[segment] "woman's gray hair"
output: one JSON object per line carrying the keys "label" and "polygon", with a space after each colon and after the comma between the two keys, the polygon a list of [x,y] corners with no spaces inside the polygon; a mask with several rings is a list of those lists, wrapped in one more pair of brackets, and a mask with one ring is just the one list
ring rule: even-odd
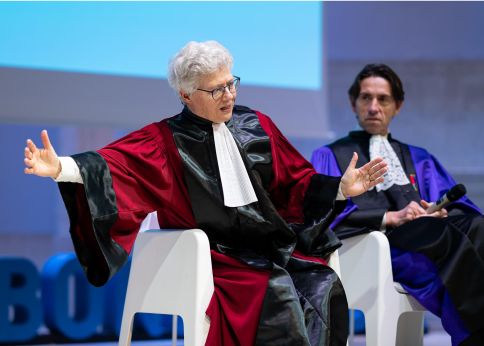
{"label": "woman's gray hair", "polygon": [[232,69],[233,64],[233,60],[232,56],[228,50],[218,42],[214,41],[197,42],[191,41],[184,46],[171,60],[169,65],[168,82],[173,89],[178,92],[183,91],[189,95],[197,89],[200,78],[205,75],[215,72],[224,67]]}

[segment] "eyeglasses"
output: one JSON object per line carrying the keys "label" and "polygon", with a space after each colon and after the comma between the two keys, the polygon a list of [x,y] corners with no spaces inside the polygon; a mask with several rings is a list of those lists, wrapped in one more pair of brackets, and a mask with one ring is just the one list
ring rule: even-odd
{"label": "eyeglasses", "polygon": [[234,79],[226,83],[226,85],[221,87],[216,88],[212,90],[208,90],[197,88],[197,90],[203,91],[209,93],[211,93],[212,97],[214,100],[218,100],[220,97],[224,95],[226,89],[231,93],[233,94],[237,89],[240,83],[240,77],[234,76]]}
{"label": "eyeglasses", "polygon": [[364,93],[362,93],[358,95],[357,101],[358,101],[364,105],[368,105],[372,103],[374,98],[376,98],[379,105],[383,107],[384,107],[388,106],[394,102],[394,98],[392,96],[386,95],[378,95],[374,96],[370,94]]}

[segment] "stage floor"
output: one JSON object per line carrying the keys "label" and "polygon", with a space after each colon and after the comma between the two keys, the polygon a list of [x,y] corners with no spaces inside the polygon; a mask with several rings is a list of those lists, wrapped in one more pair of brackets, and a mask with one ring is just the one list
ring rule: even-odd
{"label": "stage floor", "polygon": [[[424,346],[451,346],[450,337],[445,333],[441,331],[428,332],[424,337]],[[131,345],[134,346],[171,346],[172,344],[171,340],[152,340],[150,341],[133,341]],[[99,343],[87,343],[65,344],[61,345],[68,346],[117,346],[117,342],[103,342]],[[365,341],[363,335],[356,335],[351,343],[351,339],[349,345],[350,346],[365,346]],[[178,340],[177,346],[183,346],[183,340]],[[46,344],[44,345],[35,345],[38,346],[51,346],[57,344]]]}

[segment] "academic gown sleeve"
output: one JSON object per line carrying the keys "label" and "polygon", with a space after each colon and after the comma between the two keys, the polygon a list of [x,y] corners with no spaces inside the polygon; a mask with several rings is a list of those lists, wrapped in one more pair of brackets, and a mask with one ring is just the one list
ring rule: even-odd
{"label": "academic gown sleeve", "polygon": [[317,173],[312,166],[289,142],[279,130],[270,118],[259,112],[258,114],[261,125],[270,138],[273,163],[273,174],[272,181],[269,191],[272,200],[279,214],[297,231],[298,243],[297,249],[308,255],[320,256],[324,257],[340,246],[339,241],[329,226],[339,212],[344,209],[347,201],[336,201],[337,194],[341,178]]}
{"label": "academic gown sleeve", "polygon": [[181,162],[170,132],[165,122],[161,122],[149,125],[122,138],[97,151],[78,154],[72,156],[79,167],[84,184],[60,183],[59,187],[70,219],[70,231],[76,253],[90,283],[96,286],[104,285],[119,269],[126,261],[131,250],[141,223],[148,213],[156,211],[161,228],[194,228],[195,222],[184,183]]}
{"label": "academic gown sleeve", "polygon": [[[368,232],[369,229],[379,229],[381,226],[382,218],[386,211],[386,209],[379,208],[370,210],[360,211],[355,203],[349,198],[345,208],[334,220],[329,227],[334,230],[344,222],[350,226],[339,227],[338,232],[338,236],[342,239],[349,235],[356,235],[356,234]],[[341,169],[339,167],[333,152],[329,147],[324,146],[317,149],[312,153],[311,162],[317,172],[328,175],[338,177],[342,175]],[[367,226],[363,227],[361,225],[362,220]]]}

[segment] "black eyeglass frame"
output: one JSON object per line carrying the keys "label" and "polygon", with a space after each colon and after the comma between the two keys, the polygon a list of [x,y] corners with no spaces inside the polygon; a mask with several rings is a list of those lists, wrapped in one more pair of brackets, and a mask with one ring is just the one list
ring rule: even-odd
{"label": "black eyeglass frame", "polygon": [[[220,97],[224,95],[226,89],[231,93],[232,93],[237,90],[239,85],[240,85],[240,77],[236,76],[233,76],[235,77],[224,86],[209,90],[198,88],[195,90],[203,91],[211,94],[211,95],[214,100],[218,100]],[[215,91],[216,93],[218,91],[222,93],[216,98],[214,95]],[[229,88],[234,87],[233,91]]]}

